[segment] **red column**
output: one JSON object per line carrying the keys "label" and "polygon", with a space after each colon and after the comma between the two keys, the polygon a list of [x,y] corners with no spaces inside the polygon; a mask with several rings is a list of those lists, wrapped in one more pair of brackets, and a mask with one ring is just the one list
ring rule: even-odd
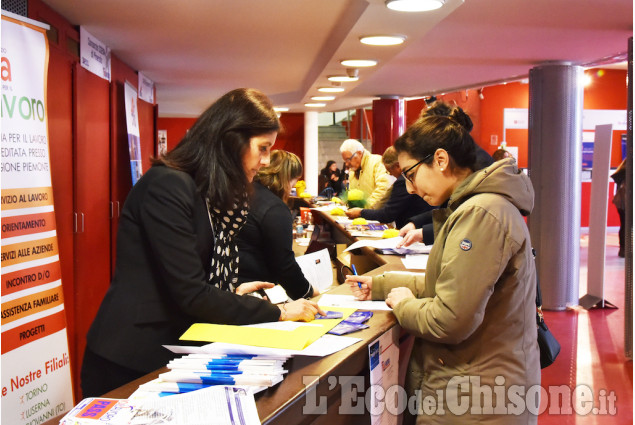
{"label": "red column", "polygon": [[373,129],[372,152],[381,155],[405,130],[405,115],[404,100],[395,97],[389,98],[381,98],[373,101],[373,121],[372,125]]}

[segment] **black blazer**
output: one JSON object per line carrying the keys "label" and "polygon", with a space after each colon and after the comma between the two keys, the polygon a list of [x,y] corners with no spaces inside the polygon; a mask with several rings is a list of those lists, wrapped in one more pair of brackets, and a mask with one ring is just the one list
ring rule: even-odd
{"label": "black blazer", "polygon": [[293,240],[293,219],[288,206],[276,195],[267,188],[255,181],[249,214],[246,223],[241,230],[238,236],[239,258],[239,283],[256,280],[266,281],[280,284],[292,299],[306,298],[313,296],[313,290],[311,285],[307,280],[297,262],[292,248]]}
{"label": "black blazer", "polygon": [[160,345],[167,344],[179,344],[178,338],[193,322],[204,322],[230,324],[245,324],[279,320],[280,311],[274,304],[249,296],[240,296],[219,289],[208,283],[214,240],[205,202],[197,192],[194,181],[189,174],[163,166],[154,166],[136,183],[125,202],[118,230],[116,267],[113,280],[87,336],[87,346],[95,353],[117,364],[142,372],[149,372],[165,365],[174,355]]}
{"label": "black blazer", "polygon": [[393,184],[391,193],[389,198],[382,208],[378,209],[363,209],[360,216],[368,220],[377,220],[383,223],[388,223],[395,221],[397,229],[399,229],[408,223],[411,216],[432,210],[434,207],[431,206],[418,195],[408,193],[406,186],[405,178],[400,175]]}

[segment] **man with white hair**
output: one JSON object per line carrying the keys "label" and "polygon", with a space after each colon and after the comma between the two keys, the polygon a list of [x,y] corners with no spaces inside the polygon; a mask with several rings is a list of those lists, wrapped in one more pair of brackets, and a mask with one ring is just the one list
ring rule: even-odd
{"label": "man with white hair", "polygon": [[364,194],[364,198],[366,201],[366,208],[375,209],[379,208],[383,205],[390,195],[391,189],[391,183],[388,172],[383,164],[381,155],[373,154],[366,150],[360,142],[354,139],[347,139],[341,145],[340,150],[344,163],[350,168],[349,181],[349,189],[360,189]]}

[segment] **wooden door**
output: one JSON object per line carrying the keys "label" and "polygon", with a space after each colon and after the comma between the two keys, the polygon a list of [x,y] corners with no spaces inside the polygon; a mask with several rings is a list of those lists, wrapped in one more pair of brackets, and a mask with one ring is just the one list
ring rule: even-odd
{"label": "wooden door", "polygon": [[75,287],[75,337],[76,353],[75,372],[78,377],[86,343],[86,334],[94,318],[110,282],[110,167],[109,82],[93,74],[76,64],[74,68],[74,148],[75,240],[75,259],[74,263]]}

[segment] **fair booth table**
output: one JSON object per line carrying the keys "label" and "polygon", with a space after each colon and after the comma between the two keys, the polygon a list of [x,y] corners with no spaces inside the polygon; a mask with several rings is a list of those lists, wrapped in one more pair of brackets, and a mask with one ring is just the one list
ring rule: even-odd
{"label": "fair booth table", "polygon": [[[364,388],[356,394],[357,400],[353,399],[352,405],[364,402],[364,397],[369,386],[369,344],[398,325],[391,311],[375,311],[373,317],[367,322],[369,328],[347,335],[363,340],[349,347],[326,357],[295,356],[286,362],[284,367],[290,371],[281,383],[260,393],[255,396],[258,413],[262,424],[340,424],[361,423],[370,424],[370,415],[365,407],[363,415],[348,415],[337,412],[344,398],[344,404],[351,404],[351,395],[342,394],[341,377],[354,376],[364,376]],[[380,255],[367,248],[363,248],[350,255],[350,259],[356,266],[360,274],[371,275],[381,274],[385,271],[405,270],[399,256]],[[350,244],[356,240],[330,216],[316,210],[313,214],[315,222],[330,228],[332,237],[339,242]],[[161,373],[166,372],[168,368],[162,368],[103,395],[107,398],[125,399],[137,389],[139,385],[155,378]],[[327,292],[330,294],[352,294],[347,285],[338,285]],[[310,414],[316,404],[327,413]],[[403,349],[400,353],[400,368],[405,368],[404,355]],[[45,423],[45,425],[57,425],[62,416]]]}

